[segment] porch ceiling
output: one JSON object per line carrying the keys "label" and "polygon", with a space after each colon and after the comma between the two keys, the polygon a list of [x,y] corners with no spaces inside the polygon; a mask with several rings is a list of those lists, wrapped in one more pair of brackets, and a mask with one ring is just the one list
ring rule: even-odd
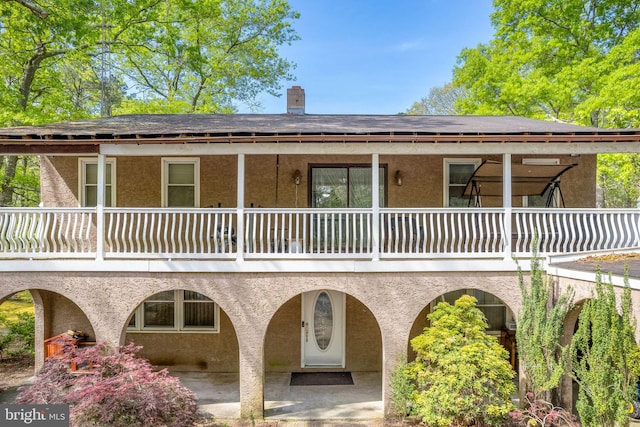
{"label": "porch ceiling", "polygon": [[217,143],[323,143],[327,142],[394,143],[551,143],[640,142],[640,129],[603,129],[515,117],[501,116],[319,115],[260,114],[217,115],[192,114],[188,115],[128,115],[49,124],[38,126],[0,128],[0,153],[98,153],[100,144],[176,144]]}

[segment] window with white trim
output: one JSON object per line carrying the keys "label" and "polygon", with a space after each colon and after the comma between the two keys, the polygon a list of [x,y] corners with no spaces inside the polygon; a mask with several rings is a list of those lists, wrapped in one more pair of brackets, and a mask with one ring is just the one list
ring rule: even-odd
{"label": "window with white trim", "polygon": [[[551,186],[549,186],[542,195],[527,195],[522,197],[522,207],[547,207],[554,208],[559,207],[559,194],[556,190],[549,201],[549,195],[552,190]],[[522,160],[522,164],[537,165],[560,165],[560,159],[538,158],[526,158]]]}
{"label": "window with white trim", "polygon": [[[79,158],[79,202],[81,207],[94,207],[97,205],[98,181],[98,162],[97,158]],[[105,159],[105,177],[104,206],[109,207],[115,206],[115,188],[116,164],[115,159]]]}
{"label": "window with white trim", "polygon": [[469,197],[464,197],[463,194],[466,186],[474,171],[481,163],[481,159],[467,158],[444,158],[444,193],[443,207],[469,207]]}
{"label": "window with white trim", "polygon": [[198,207],[200,203],[199,186],[199,159],[195,158],[164,158],[162,170],[162,203],[163,207]]}
{"label": "window with white trim", "polygon": [[210,332],[219,332],[219,307],[214,301],[204,295],[197,292],[184,290],[172,290],[157,293],[148,298],[136,308],[128,325],[128,331],[161,331],[174,332],[187,331]]}

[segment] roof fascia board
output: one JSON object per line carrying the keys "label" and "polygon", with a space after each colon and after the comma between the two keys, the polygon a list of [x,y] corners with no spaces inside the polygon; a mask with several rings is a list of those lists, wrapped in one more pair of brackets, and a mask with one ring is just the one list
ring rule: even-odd
{"label": "roof fascia board", "polygon": [[146,144],[142,145],[120,144],[100,144],[100,153],[105,155],[148,156],[187,155],[282,154],[326,154],[343,155],[366,154],[397,155],[465,155],[474,154],[489,155],[493,154],[536,155],[567,155],[613,153],[636,153],[640,151],[640,142],[617,142],[565,143],[483,143],[479,144],[459,143],[332,143],[279,143],[239,144]]}

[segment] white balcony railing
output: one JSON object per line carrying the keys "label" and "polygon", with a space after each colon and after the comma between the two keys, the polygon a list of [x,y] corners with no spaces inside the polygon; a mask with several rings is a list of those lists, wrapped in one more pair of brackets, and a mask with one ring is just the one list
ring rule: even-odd
{"label": "white balcony railing", "polygon": [[0,259],[92,258],[119,259],[139,258],[152,259],[321,259],[326,258],[369,259],[500,258],[512,255],[523,257],[530,256],[532,243],[537,235],[539,252],[543,254],[631,248],[640,246],[640,210],[539,209],[513,208],[509,217],[505,209],[380,209],[378,221],[374,221],[372,209],[244,209],[241,222],[236,209],[180,209],[104,208],[104,218],[99,218],[97,209],[0,208]]}
{"label": "white balcony railing", "polygon": [[33,208],[23,209],[0,209],[0,258],[6,259],[11,258],[94,257],[96,248],[95,241],[95,229],[96,213],[95,209]]}

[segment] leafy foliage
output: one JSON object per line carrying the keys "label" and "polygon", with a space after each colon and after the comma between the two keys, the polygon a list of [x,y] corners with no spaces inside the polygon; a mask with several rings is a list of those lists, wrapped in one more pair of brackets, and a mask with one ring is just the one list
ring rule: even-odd
{"label": "leafy foliage", "polygon": [[636,208],[640,194],[640,154],[633,154],[602,154],[598,155],[598,183],[603,192],[603,207],[608,208]]}
{"label": "leafy foliage", "polygon": [[459,103],[464,113],[504,114],[569,121],[598,126],[637,126],[638,92],[640,81],[638,77],[637,44],[640,21],[640,8],[631,0],[608,0],[596,2],[581,0],[497,0],[491,19],[496,32],[490,43],[462,51],[454,72],[454,85],[465,87],[470,95]]}
{"label": "leafy foliage", "polygon": [[457,106],[458,102],[465,98],[466,92],[464,88],[460,86],[454,86],[450,82],[441,87],[435,87],[430,90],[428,96],[420,99],[420,101],[416,102],[407,110],[405,114],[412,115],[453,115],[461,113]]}
{"label": "leafy foliage", "polygon": [[[496,0],[491,18],[495,33],[491,42],[462,50],[453,73],[453,86],[465,91],[466,96],[457,98],[456,111],[464,114],[511,115],[613,128],[640,128],[640,59],[637,48],[640,44],[640,9],[635,1],[627,0],[605,0],[601,1],[573,0]],[[636,207],[640,169],[635,153],[616,155],[599,155],[598,180],[604,195],[604,207],[619,208]]]}
{"label": "leafy foliage", "polygon": [[291,10],[286,0],[205,0],[196,2],[179,0],[112,0],[108,2],[89,0],[62,0],[48,4],[46,20],[16,2],[1,2],[0,7],[0,53],[6,60],[0,64],[0,123],[6,125],[31,124],[132,111],[232,112],[236,101],[253,104],[259,92],[279,93],[281,87],[280,82],[291,77],[292,63],[279,56],[278,47],[299,39],[290,23],[300,15]]}
{"label": "leafy foliage", "polygon": [[392,414],[402,419],[411,413],[411,405],[412,407],[411,395],[414,389],[413,384],[408,375],[405,374],[407,363],[403,356],[403,358],[399,359],[395,367],[391,373],[392,399]]}
{"label": "leafy foliage", "polygon": [[[22,389],[17,399],[17,403],[46,404],[58,403],[71,405],[70,415],[73,425],[112,425],[145,426],[153,425],[174,426],[193,425],[198,418],[195,394],[181,386],[178,379],[170,376],[166,370],[154,371],[152,365],[144,359],[134,356],[141,349],[132,344],[114,349],[104,344],[81,349],[76,348],[72,341],[63,340],[59,344],[63,346],[64,350],[60,357],[49,358],[34,380],[33,385]],[[84,365],[90,371],[82,375],[74,375],[68,368],[71,362]]]}
{"label": "leafy foliage", "polygon": [[515,374],[508,360],[508,353],[498,342],[496,338],[486,334],[487,324],[483,314],[476,306],[476,298],[466,295],[456,301],[454,306],[441,301],[428,317],[432,324],[423,333],[410,342],[417,355],[416,360],[408,364],[404,369],[404,374],[412,384],[411,401],[412,414],[421,418],[426,424],[434,426],[466,425],[477,421],[491,425],[500,425],[513,408],[510,398],[515,389],[512,379]]}
{"label": "leafy foliage", "polygon": [[518,278],[522,296],[522,306],[518,316],[518,327],[516,331],[516,339],[518,343],[518,352],[520,368],[524,376],[526,392],[532,392],[534,400],[538,400],[545,394],[558,386],[566,370],[568,361],[568,346],[561,347],[560,343],[563,333],[564,320],[569,310],[572,293],[564,293],[558,297],[557,301],[552,300],[552,283],[544,277],[540,259],[537,255],[537,238],[533,245],[533,257],[531,258],[530,281],[526,284],[521,268],[518,269]]}
{"label": "leafy foliage", "polygon": [[[103,115],[134,113],[232,113],[237,101],[258,108],[257,95],[262,92],[279,94],[282,80],[290,80],[294,64],[279,55],[278,47],[299,39],[290,23],[299,17],[285,0],[202,0],[197,2],[181,0],[112,0],[108,2],[93,0],[59,0],[52,2],[0,1],[0,94],[0,126],[31,125]],[[37,206],[39,202],[38,170],[36,157],[8,156],[0,158],[0,206]],[[27,166],[22,171],[19,164]]]}
{"label": "leafy foliage", "polygon": [[34,354],[35,350],[35,316],[29,312],[21,312],[17,314],[17,321],[8,320],[5,316],[0,316],[0,326],[7,328],[7,333],[0,336],[0,354]]}
{"label": "leafy foliage", "polygon": [[571,350],[573,372],[572,376],[579,385],[579,393],[576,406],[582,423],[586,426],[606,426],[625,425],[629,410],[629,405],[636,393],[636,383],[640,370],[640,351],[635,340],[635,320],[632,314],[631,293],[628,283],[625,287],[621,298],[619,311],[613,286],[610,282],[604,284],[598,271],[595,293],[592,298],[584,303],[579,319],[579,324],[572,341]]}

